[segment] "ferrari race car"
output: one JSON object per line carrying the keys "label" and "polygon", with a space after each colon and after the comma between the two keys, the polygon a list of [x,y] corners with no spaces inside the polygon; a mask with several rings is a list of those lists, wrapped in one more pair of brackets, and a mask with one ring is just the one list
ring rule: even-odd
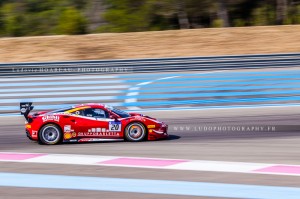
{"label": "ferrari race car", "polygon": [[37,143],[51,145],[58,144],[64,142],[79,142],[102,141],[124,140],[136,142],[138,141],[163,139],[168,137],[167,131],[168,125],[153,118],[137,113],[129,113],[107,105],[93,103],[87,104],[83,104],[52,111],[43,111],[32,114],[29,114],[33,107],[31,102],[27,102],[25,103],[20,103],[20,109],[21,113],[26,119],[25,125],[27,137],[32,140],[39,141]]}

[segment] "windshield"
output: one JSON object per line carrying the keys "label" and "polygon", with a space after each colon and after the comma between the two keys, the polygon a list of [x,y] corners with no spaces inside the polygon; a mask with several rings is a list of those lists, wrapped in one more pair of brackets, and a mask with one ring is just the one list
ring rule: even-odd
{"label": "windshield", "polygon": [[130,114],[122,110],[118,109],[114,107],[110,107],[110,110],[114,113],[118,115],[123,118],[130,117]]}

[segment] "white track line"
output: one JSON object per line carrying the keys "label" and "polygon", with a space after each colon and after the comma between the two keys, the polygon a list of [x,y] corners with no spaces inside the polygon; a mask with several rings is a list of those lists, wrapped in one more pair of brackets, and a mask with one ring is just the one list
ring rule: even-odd
{"label": "white track line", "polygon": [[[154,83],[155,82],[162,80],[171,79],[180,77],[182,76],[168,76],[170,77],[165,77],[156,79],[151,81],[143,82],[138,84],[133,87],[129,88],[126,96],[129,97],[123,102],[128,103],[133,103],[137,102],[137,98],[133,97],[139,95],[139,92],[138,92],[142,86]],[[224,70],[218,70],[220,71],[215,71],[205,72],[195,73],[198,74],[206,74],[215,73],[224,72]],[[141,108],[134,106],[127,106],[128,110],[140,110]],[[133,90],[135,91],[132,91]]]}
{"label": "white track line", "polygon": [[38,163],[51,164],[61,164],[80,165],[103,166],[125,167],[138,168],[163,169],[176,170],[202,171],[215,172],[232,172],[236,173],[259,174],[283,175],[296,176],[300,176],[300,165],[286,165],[278,164],[256,163],[237,162],[215,161],[196,160],[176,159],[151,158],[131,157],[107,156],[84,155],[64,154],[46,154],[28,153],[6,152],[0,152],[0,162]]}

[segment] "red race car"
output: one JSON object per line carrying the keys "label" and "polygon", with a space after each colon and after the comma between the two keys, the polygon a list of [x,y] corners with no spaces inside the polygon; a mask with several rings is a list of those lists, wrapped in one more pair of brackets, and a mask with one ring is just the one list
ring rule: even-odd
{"label": "red race car", "polygon": [[92,103],[78,105],[59,110],[38,112],[30,115],[29,114],[33,107],[31,102],[27,102],[25,103],[20,103],[20,108],[21,114],[25,116],[26,121],[25,125],[27,137],[32,140],[38,141],[41,144],[45,144],[49,145],[58,144],[62,142],[78,142],[122,140],[133,141],[154,140],[166,138],[168,137],[167,131],[168,125],[153,118],[137,113],[129,113],[107,105]]}

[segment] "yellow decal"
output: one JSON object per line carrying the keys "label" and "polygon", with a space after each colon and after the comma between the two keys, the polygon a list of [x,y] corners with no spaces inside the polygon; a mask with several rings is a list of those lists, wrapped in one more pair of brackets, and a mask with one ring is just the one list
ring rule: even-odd
{"label": "yellow decal", "polygon": [[65,133],[64,135],[64,139],[66,139],[66,140],[71,138],[72,136],[72,134],[70,133]]}
{"label": "yellow decal", "polygon": [[151,134],[152,130],[152,129],[150,129],[149,131]]}
{"label": "yellow decal", "polygon": [[90,108],[90,106],[83,106],[85,107],[81,107],[75,108],[64,112],[67,113],[74,113],[72,112],[83,110],[83,109]]}
{"label": "yellow decal", "polygon": [[155,125],[149,125],[146,127],[151,128],[155,128]]}
{"label": "yellow decal", "polygon": [[27,128],[31,128],[31,125],[27,124],[26,127]]}

